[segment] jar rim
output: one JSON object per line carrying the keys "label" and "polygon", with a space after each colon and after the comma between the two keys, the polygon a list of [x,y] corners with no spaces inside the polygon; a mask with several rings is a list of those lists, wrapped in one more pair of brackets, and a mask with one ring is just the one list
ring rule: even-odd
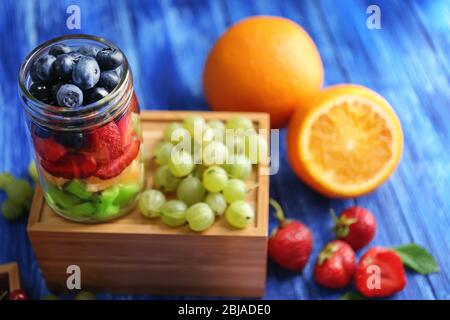
{"label": "jar rim", "polygon": [[[121,49],[105,38],[87,34],[71,34],[50,39],[37,46],[28,54],[21,65],[18,78],[20,93],[22,96],[25,111],[29,114],[34,112],[48,117],[53,114],[67,118],[86,116],[92,116],[92,113],[97,111],[113,100],[118,98],[118,95],[125,90],[131,79],[131,74],[126,56]],[[119,81],[115,88],[103,98],[99,100],[83,106],[82,109],[57,106],[47,104],[35,98],[30,92],[26,84],[32,64],[42,53],[50,47],[61,42],[71,40],[84,40],[96,42],[107,47],[111,47],[120,51],[124,58],[122,65],[122,70]]]}

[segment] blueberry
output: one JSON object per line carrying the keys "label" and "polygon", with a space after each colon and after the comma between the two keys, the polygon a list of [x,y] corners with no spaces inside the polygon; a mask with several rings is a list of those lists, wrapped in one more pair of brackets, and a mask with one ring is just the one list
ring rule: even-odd
{"label": "blueberry", "polygon": [[53,45],[49,50],[49,54],[55,56],[55,57],[61,55],[61,54],[65,54],[71,52],[71,51],[70,47],[64,44],[55,44],[57,45]]}
{"label": "blueberry", "polygon": [[95,87],[85,91],[84,95],[85,97],[85,102],[84,100],[85,105],[95,102],[103,98],[107,95],[108,95],[108,91],[105,88],[101,87]]}
{"label": "blueberry", "polygon": [[57,92],[56,96],[58,105],[62,107],[73,108],[79,107],[83,102],[83,94],[81,90],[76,85],[70,84],[65,84],[60,86]]}
{"label": "blueberry", "polygon": [[48,104],[53,100],[51,95],[50,88],[45,83],[39,82],[35,82],[30,86],[29,91],[33,97],[42,102]]}
{"label": "blueberry", "polygon": [[51,137],[51,132],[43,127],[36,125],[35,124],[33,131],[34,135],[38,137],[43,139],[47,139]]}
{"label": "blueberry", "polygon": [[101,72],[100,77],[99,84],[102,88],[103,87],[109,91],[111,91],[116,87],[119,82],[120,78],[116,70],[108,70],[110,71],[105,71]]}
{"label": "blueberry", "polygon": [[123,55],[118,49],[114,48],[104,48],[98,52],[96,57],[98,62],[98,63],[103,71],[114,69],[121,65],[122,64],[124,59]]}
{"label": "blueberry", "polygon": [[84,56],[84,55],[76,51],[71,51],[73,52],[68,53],[68,55],[72,56],[76,62],[78,61],[80,57]]}
{"label": "blueberry", "polygon": [[75,84],[80,88],[84,90],[89,89],[95,86],[99,80],[100,76],[100,70],[99,66],[97,62],[94,58],[85,56],[81,56],[78,61],[74,67],[72,74],[72,79],[74,84]]}
{"label": "blueberry", "polygon": [[76,51],[83,55],[88,56],[95,58],[96,58],[97,53],[100,51],[100,48],[96,46],[89,45],[85,45],[80,47],[78,47],[80,48]]}
{"label": "blueberry", "polygon": [[56,59],[53,55],[44,55],[34,62],[32,67],[30,71],[30,75],[33,81],[37,82],[39,81],[48,82],[52,82],[54,79],[54,75],[53,64]]}
{"label": "blueberry", "polygon": [[58,56],[53,64],[54,71],[55,75],[58,80],[70,80],[72,76],[73,69],[76,63],[76,57],[72,54],[68,53],[70,54],[62,54]]}
{"label": "blueberry", "polygon": [[83,133],[75,132],[73,133],[59,133],[55,135],[55,141],[66,147],[68,147],[76,149],[81,149],[84,145],[84,137]]}

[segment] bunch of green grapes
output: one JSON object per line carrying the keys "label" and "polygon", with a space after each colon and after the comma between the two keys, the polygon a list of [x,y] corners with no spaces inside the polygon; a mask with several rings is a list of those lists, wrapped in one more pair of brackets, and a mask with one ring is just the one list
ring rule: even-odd
{"label": "bunch of green grapes", "polygon": [[[24,179],[17,179],[13,177],[10,173],[4,172],[0,174],[0,191],[4,191],[7,197],[1,206],[1,210],[3,215],[5,219],[10,220],[15,220],[19,218],[26,212],[30,210],[33,194],[33,190],[29,182]],[[30,174],[35,180],[35,174],[34,176],[35,169],[34,164],[30,164],[29,170]]]}
{"label": "bunch of green grapes", "polygon": [[170,123],[164,130],[163,139],[154,149],[154,161],[159,166],[155,171],[153,184],[155,189],[146,190],[141,196],[139,204],[140,210],[145,217],[152,218],[160,217],[163,223],[171,227],[181,226],[187,223],[191,230],[198,232],[206,230],[212,226],[217,216],[224,215],[227,222],[234,228],[243,229],[250,225],[254,218],[253,208],[245,201],[249,192],[253,188],[248,186],[246,182],[252,174],[252,167],[264,157],[260,155],[267,152],[267,144],[265,139],[257,134],[252,121],[245,117],[234,117],[225,122],[218,120],[205,121],[202,117],[194,115],[186,118],[181,122]]}

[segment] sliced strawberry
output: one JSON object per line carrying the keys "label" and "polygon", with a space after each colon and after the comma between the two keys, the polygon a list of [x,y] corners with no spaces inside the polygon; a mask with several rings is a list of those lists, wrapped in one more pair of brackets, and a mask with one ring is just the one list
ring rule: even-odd
{"label": "sliced strawberry", "polygon": [[89,177],[93,175],[97,168],[97,164],[95,159],[93,156],[81,153],[68,153],[57,161],[54,162],[43,159],[41,162],[42,167],[48,172],[54,176],[63,178],[68,179],[84,179]]}
{"label": "sliced strawberry", "polygon": [[392,249],[380,247],[373,247],[368,250],[361,258],[355,272],[355,287],[361,294],[367,297],[388,297],[399,291],[403,290],[406,284],[406,277],[402,261],[399,255]]}
{"label": "sliced strawberry", "polygon": [[117,123],[117,126],[120,132],[121,144],[124,149],[129,145],[132,139],[133,135],[133,127],[130,122],[131,122],[131,112],[127,111],[120,119]]}
{"label": "sliced strawberry", "polygon": [[114,121],[111,121],[110,123],[94,130],[90,135],[90,139],[88,151],[92,153],[97,161],[100,165],[107,164],[113,160],[118,158],[122,153],[122,146],[120,133],[118,127]]}
{"label": "sliced strawberry", "polygon": [[37,136],[33,136],[33,139],[36,151],[40,157],[46,160],[51,161],[56,161],[64,156],[68,151],[60,144],[49,138],[45,139]]}
{"label": "sliced strawberry", "polygon": [[95,175],[96,176],[102,179],[109,179],[114,177],[118,175],[135,159],[138,154],[140,147],[140,140],[133,140],[128,147],[120,157],[110,162],[111,163],[101,165],[97,171]]}

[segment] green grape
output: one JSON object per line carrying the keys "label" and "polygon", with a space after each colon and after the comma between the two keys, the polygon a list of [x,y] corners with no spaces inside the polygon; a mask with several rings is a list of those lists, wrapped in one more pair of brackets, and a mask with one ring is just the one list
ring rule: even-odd
{"label": "green grape", "polygon": [[223,194],[225,199],[228,203],[232,203],[239,200],[243,200],[246,198],[248,190],[247,189],[246,185],[242,180],[236,179],[230,179],[227,184],[223,190]]}
{"label": "green grape", "polygon": [[224,166],[225,169],[232,178],[241,179],[241,180],[245,180],[251,175],[252,169],[252,165],[250,161],[243,155],[237,155],[230,157],[230,158]]}
{"label": "green grape", "polygon": [[184,131],[184,129],[181,123],[177,122],[173,122],[171,123],[165,127],[163,134],[164,138],[165,141],[168,142],[176,144],[176,143],[180,142],[180,141],[179,137],[178,139],[175,138],[177,135],[173,133],[176,132],[178,133]]}
{"label": "green grape", "polygon": [[208,127],[216,131],[216,133],[217,133],[223,136],[225,132],[225,125],[223,121],[217,120],[210,120],[206,123]]}
{"label": "green grape", "polygon": [[226,185],[228,181],[228,175],[226,171],[222,168],[218,166],[212,166],[210,167],[204,171],[203,176],[203,184],[206,189],[211,192],[219,192],[223,190],[223,189]]}
{"label": "green grape", "polygon": [[174,176],[178,177],[182,177],[187,175],[193,171],[194,167],[194,165],[192,157],[188,152],[184,151],[175,151],[177,152],[172,152],[172,154],[170,158],[169,159],[168,166],[170,171]]}
{"label": "green grape", "polygon": [[268,147],[266,139],[260,135],[255,133],[246,137],[245,142],[245,150],[244,155],[249,159],[252,164],[255,164],[260,162],[265,161],[268,155]]}
{"label": "green grape", "polygon": [[34,180],[32,181],[38,182],[39,178],[37,169],[36,164],[34,161],[31,161],[29,165],[28,170],[29,176]]}
{"label": "green grape", "polygon": [[235,154],[244,154],[245,150],[246,139],[244,134],[236,133],[232,133],[234,134],[227,134],[226,137],[226,146],[230,155]]}
{"label": "green grape", "polygon": [[205,203],[209,205],[212,210],[218,215],[222,215],[225,211],[227,206],[227,203],[222,193],[216,193],[212,192],[214,193],[208,193],[208,194],[205,199]]}
{"label": "green grape", "polygon": [[170,200],[165,202],[160,209],[160,213],[162,221],[167,225],[173,227],[181,226],[186,223],[186,215],[187,205],[183,202],[179,200]]}
{"label": "green grape", "polygon": [[6,199],[3,203],[1,209],[2,207],[2,212],[5,219],[10,220],[15,220],[19,218],[23,215],[24,211],[23,206],[14,202],[10,199]]}
{"label": "green grape", "polygon": [[199,178],[192,176],[183,179],[178,186],[176,194],[178,199],[184,202],[189,206],[202,201],[205,195],[206,191]]}
{"label": "green grape", "polygon": [[11,183],[6,186],[5,191],[7,194],[9,199],[17,204],[27,208],[31,207],[31,202],[33,194],[33,191],[30,185],[26,180],[20,179],[14,179]]}
{"label": "green grape", "polygon": [[74,300],[96,300],[96,298],[94,294],[90,292],[86,291],[81,291],[75,295]]}
{"label": "green grape", "polygon": [[222,142],[218,141],[213,141],[205,146],[204,145],[202,161],[203,159],[203,164],[207,166],[214,165],[218,165],[222,164],[226,162],[228,157],[228,150],[224,144]]}
{"label": "green grape", "polygon": [[0,172],[0,190],[5,190],[7,185],[11,184],[14,179],[14,178],[11,174],[6,172],[2,172],[1,174]]}
{"label": "green grape", "polygon": [[156,188],[161,190],[164,192],[171,192],[175,191],[181,179],[174,176],[169,169],[168,165],[163,165],[155,170],[154,177],[154,184]]}
{"label": "green grape", "polygon": [[194,160],[194,164],[195,162],[196,164],[201,162],[202,154],[201,142],[195,141],[197,140],[192,140],[190,147],[190,150],[185,150],[190,152]]}
{"label": "green grape", "polygon": [[207,204],[202,202],[200,202],[191,206],[186,212],[186,219],[188,223],[191,230],[199,232],[208,229],[214,223],[215,219],[215,214]]}
{"label": "green grape", "polygon": [[173,147],[171,143],[164,141],[165,142],[161,142],[156,146],[155,151],[155,162],[160,165],[163,165],[168,163],[170,156],[171,158],[171,154]]}
{"label": "green grape", "polygon": [[196,165],[196,166],[193,172],[193,175],[198,178],[202,180],[203,178],[204,171],[208,168],[202,165]]}
{"label": "green grape", "polygon": [[141,195],[139,201],[139,207],[140,211],[145,217],[152,218],[156,217],[160,215],[160,210],[162,206],[166,201],[166,199],[163,193],[157,190],[150,189],[144,191]]}
{"label": "green grape", "polygon": [[244,201],[236,201],[231,204],[227,209],[225,213],[226,221],[232,226],[236,228],[241,229],[246,228],[253,221],[254,217],[254,211],[248,203]]}
{"label": "green grape", "polygon": [[249,130],[254,129],[252,121],[248,118],[240,116],[230,118],[225,125],[226,129],[241,130]]}
{"label": "green grape", "polygon": [[224,133],[223,135],[224,132],[217,130],[208,126],[206,126],[203,132],[202,139],[203,146],[205,146],[209,143],[213,141],[218,141],[222,142],[223,141]]}
{"label": "green grape", "polygon": [[205,126],[205,122],[203,118],[199,116],[193,115],[191,115],[184,119],[183,123],[183,127],[190,133],[191,137],[195,138],[195,135],[196,131],[201,134],[202,134]]}

